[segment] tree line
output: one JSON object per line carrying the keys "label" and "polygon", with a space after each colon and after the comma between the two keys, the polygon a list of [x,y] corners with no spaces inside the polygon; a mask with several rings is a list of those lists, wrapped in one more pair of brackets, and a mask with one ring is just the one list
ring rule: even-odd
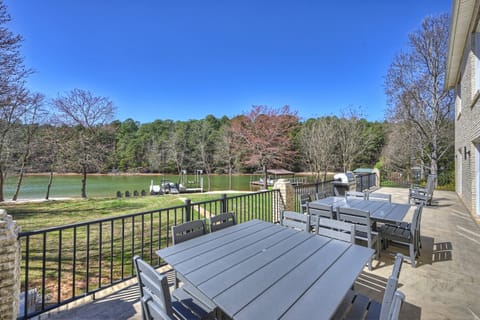
{"label": "tree line", "polygon": [[[24,173],[40,172],[61,173],[73,172],[82,174],[82,196],[86,197],[85,186],[88,173],[168,173],[179,174],[185,170],[191,172],[201,169],[207,177],[207,189],[210,188],[210,175],[216,173],[228,174],[261,172],[266,174],[267,169],[283,168],[295,171],[312,171],[321,179],[330,170],[344,171],[359,166],[373,166],[379,157],[383,146],[385,123],[369,122],[354,113],[339,117],[333,116],[301,121],[288,106],[276,109],[264,106],[253,106],[250,112],[232,118],[209,115],[202,119],[185,121],[157,120],[150,123],[140,123],[132,119],[107,121],[113,114],[112,104],[107,98],[97,97],[86,91],[76,89],[45,104],[46,108],[42,109],[43,123],[36,121],[19,123],[10,129],[12,137],[9,154],[5,154],[4,171],[19,176],[19,187]],[[318,135],[318,128],[329,123],[329,135]],[[316,157],[322,152],[327,153],[322,157]]]}
{"label": "tree line", "polygon": [[385,122],[367,122],[360,107],[346,107],[337,115],[308,119],[299,119],[298,114],[288,106],[277,108],[255,105],[248,111],[232,118],[209,115],[202,119],[182,121],[156,120],[150,123],[140,123],[131,118],[124,121],[114,120],[116,107],[108,97],[98,96],[88,90],[74,89],[49,100],[40,93],[28,91],[26,83],[32,71],[26,66],[20,52],[22,37],[11,32],[5,25],[11,20],[4,2],[0,0],[0,201],[5,200],[3,191],[6,176],[14,174],[18,177],[16,191],[13,198],[17,198],[25,172],[50,172],[50,181],[46,196],[47,200],[55,171],[82,173],[81,197],[87,197],[86,190],[88,173],[132,172],[155,173],[179,173],[201,169],[206,175],[209,190],[211,173],[223,173],[262,172],[266,177],[268,169],[281,167],[295,171],[311,171],[320,179],[325,179],[328,171],[343,171],[362,166],[371,167],[378,163],[383,170],[410,174],[412,165],[418,165],[423,169],[437,175],[439,168],[451,168],[453,161],[453,93],[443,90],[448,33],[448,16],[426,17],[419,29],[410,35],[408,48],[396,56],[387,72],[385,83],[388,105]]}

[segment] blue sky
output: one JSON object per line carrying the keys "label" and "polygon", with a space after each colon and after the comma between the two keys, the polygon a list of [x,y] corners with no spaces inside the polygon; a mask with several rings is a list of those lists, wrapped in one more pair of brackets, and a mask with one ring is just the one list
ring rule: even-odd
{"label": "blue sky", "polygon": [[240,1],[148,0],[84,0],[80,1],[52,0],[4,0],[13,19],[8,28],[24,37],[22,49],[26,64],[36,71],[28,80],[28,88],[52,98],[76,88],[88,90],[96,95],[109,97],[117,107],[116,119],[123,120],[130,118],[144,123],[159,119],[187,120],[204,118],[208,114],[231,117],[249,111],[252,105],[279,107],[288,104],[303,119],[335,114],[349,105],[361,106],[368,120],[383,120],[386,103],[384,91],[384,77],[395,55],[407,47],[408,34],[419,28],[423,17],[451,11],[451,0],[310,1],[306,0],[277,1],[244,0]]}

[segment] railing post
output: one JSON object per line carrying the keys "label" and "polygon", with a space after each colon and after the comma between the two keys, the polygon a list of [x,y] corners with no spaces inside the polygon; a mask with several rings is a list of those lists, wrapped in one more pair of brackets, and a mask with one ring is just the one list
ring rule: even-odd
{"label": "railing post", "polygon": [[[20,249],[20,242],[18,239],[19,228],[16,223],[12,218],[5,210],[0,210],[0,237],[2,244],[0,250],[0,280],[0,301],[3,301],[0,305],[0,318],[5,319],[16,319],[19,311],[20,283],[20,266],[21,262]],[[32,301],[25,301],[24,303],[32,304]],[[28,308],[22,308],[22,312]]]}
{"label": "railing post", "polygon": [[184,215],[183,219],[185,223],[186,222],[191,221],[191,200],[189,199],[185,199],[185,208]]}
{"label": "railing post", "polygon": [[227,196],[226,194],[222,194],[221,201],[221,205],[220,203],[221,209],[221,213],[228,212],[227,200]]}

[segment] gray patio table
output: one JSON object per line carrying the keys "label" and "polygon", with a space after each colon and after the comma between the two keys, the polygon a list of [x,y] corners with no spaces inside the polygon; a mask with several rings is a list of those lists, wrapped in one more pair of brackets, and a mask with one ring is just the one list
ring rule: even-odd
{"label": "gray patio table", "polygon": [[187,283],[198,289],[203,296],[214,302],[225,314],[234,319],[303,319],[310,318],[327,319],[332,316],[369,259],[375,252],[371,249],[258,220],[252,220],[216,232],[207,234],[155,252],[178,272]]}
{"label": "gray patio table", "polygon": [[351,198],[347,199],[344,197],[328,197],[323,199],[313,201],[312,202],[332,205],[334,210],[338,207],[348,207],[370,211],[371,217],[374,221],[383,222],[393,222],[395,223],[402,222],[412,205],[408,204],[390,203],[386,201],[378,200],[366,200],[359,198]]}

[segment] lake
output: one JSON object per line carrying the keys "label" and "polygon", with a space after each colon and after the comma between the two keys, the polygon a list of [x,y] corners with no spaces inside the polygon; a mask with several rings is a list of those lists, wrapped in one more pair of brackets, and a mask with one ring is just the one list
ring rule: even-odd
{"label": "lake", "polygon": [[[180,181],[178,175],[92,175],[87,175],[87,197],[115,197],[118,190],[124,193],[128,190],[132,195],[134,190],[138,191],[145,190],[148,194],[151,181],[158,186],[164,179],[176,182]],[[80,197],[81,193],[81,175],[55,175],[53,181],[50,193],[50,198],[73,197]],[[45,197],[49,176],[47,175],[28,175],[24,177],[18,199],[42,199]],[[258,176],[248,175],[234,175],[232,178],[232,190],[247,191],[251,190],[249,181],[258,179]],[[228,190],[228,175],[212,175],[212,191]],[[17,177],[12,176],[7,178],[4,191],[6,201],[12,198],[17,182]],[[184,184],[188,187],[197,187],[192,183],[200,179],[194,175],[188,175],[184,177]],[[205,192],[207,188],[207,177],[203,176]]]}

